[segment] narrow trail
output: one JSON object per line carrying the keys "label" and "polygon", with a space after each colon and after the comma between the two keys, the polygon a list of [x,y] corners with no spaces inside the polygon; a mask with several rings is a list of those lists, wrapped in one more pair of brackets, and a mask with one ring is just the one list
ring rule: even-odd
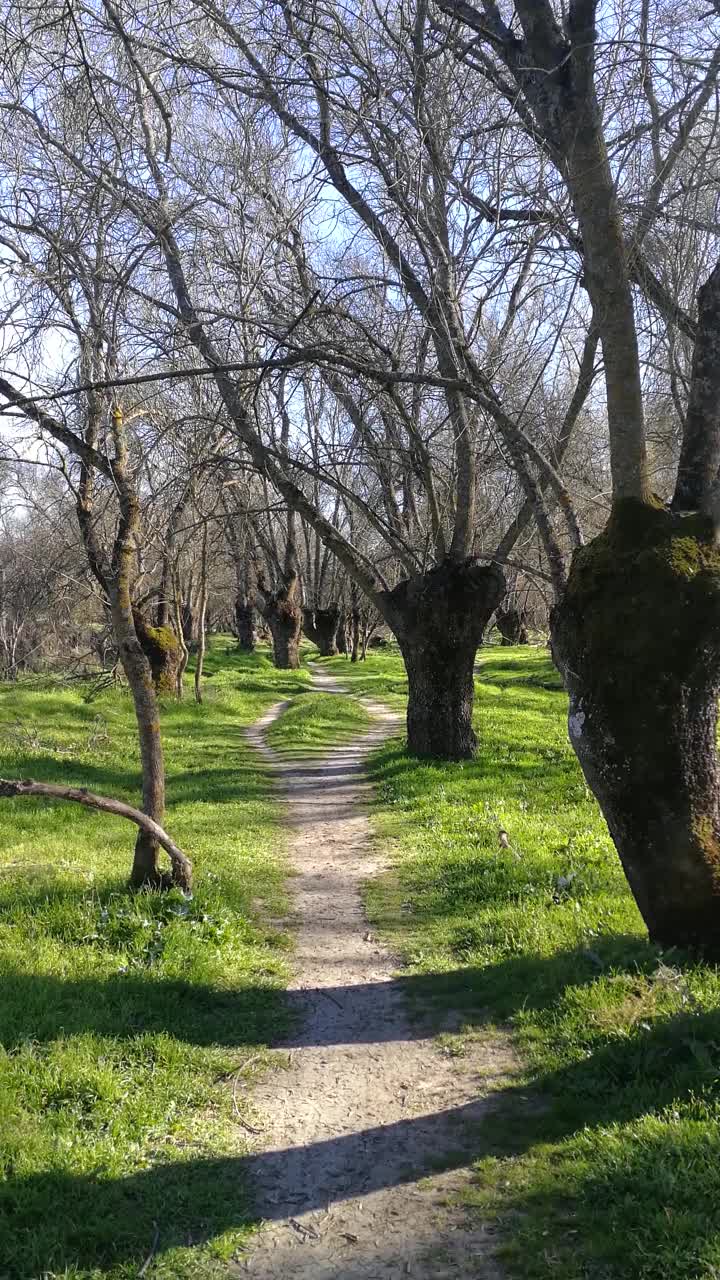
{"label": "narrow trail", "polygon": [[[276,1048],[287,1051],[287,1069],[274,1072],[254,1093],[263,1133],[248,1169],[259,1213],[268,1222],[234,1271],[264,1280],[457,1280],[498,1280],[491,1235],[448,1201],[466,1180],[473,1133],[488,1112],[490,1088],[513,1069],[508,1047],[490,1037],[466,1059],[450,1059],[427,1032],[409,1017],[395,974],[398,962],[370,932],[359,896],[363,882],[384,868],[373,845],[366,809],[370,785],[362,774],[367,754],[400,728],[400,719],[380,704],[364,701],[374,720],[369,732],[324,760],[283,760],[266,745],[264,731],[288,704],[274,706],[247,734],[251,743],[272,765],[285,796],[290,830],[293,909],[290,923],[296,934],[295,976],[288,995],[297,1018],[294,1033]],[[317,691],[346,692],[334,678],[313,673],[313,686]]]}

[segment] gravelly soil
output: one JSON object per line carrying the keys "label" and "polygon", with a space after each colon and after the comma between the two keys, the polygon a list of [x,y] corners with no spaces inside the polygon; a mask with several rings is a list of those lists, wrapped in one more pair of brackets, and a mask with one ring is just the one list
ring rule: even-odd
{"label": "gravelly soil", "polygon": [[[462,1277],[499,1280],[490,1233],[452,1202],[466,1179],[473,1134],[486,1116],[493,1087],[512,1073],[514,1064],[508,1044],[496,1036],[474,1045],[468,1057],[451,1059],[409,1013],[395,976],[398,962],[370,932],[359,897],[363,881],[382,869],[365,812],[369,786],[362,773],[365,758],[386,736],[400,731],[400,720],[383,706],[366,702],[374,723],[366,735],[321,761],[283,761],[264,743],[264,730],[286,704],[275,706],[248,734],[253,745],[271,761],[286,797],[291,836],[293,925],[297,940],[295,975],[289,996],[297,1016],[294,1033],[277,1048],[287,1051],[287,1068],[276,1071],[254,1094],[262,1132],[249,1172],[260,1213],[268,1222],[234,1270],[265,1280],[441,1280]],[[314,675],[317,690],[342,691],[332,677]]]}

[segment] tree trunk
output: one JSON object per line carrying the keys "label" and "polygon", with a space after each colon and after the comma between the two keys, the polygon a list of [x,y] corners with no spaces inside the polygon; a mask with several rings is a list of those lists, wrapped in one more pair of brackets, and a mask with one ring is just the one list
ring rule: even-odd
{"label": "tree trunk", "polygon": [[318,633],[315,626],[315,612],[312,608],[303,607],[302,611],[303,625],[303,629],[307,637],[318,647],[320,642]]}
{"label": "tree trunk", "polygon": [[142,649],[149,662],[156,691],[160,693],[177,693],[178,673],[182,658],[182,649],[174,632],[170,626],[156,627],[150,626],[140,610],[134,608],[133,617],[136,635]]}
{"label": "tree trunk", "polygon": [[474,755],[478,743],[472,725],[474,694],[473,670],[477,651],[487,624],[505,590],[504,576],[496,566],[482,566],[474,559],[458,562],[448,560],[426,573],[402,582],[382,599],[383,611],[398,640],[408,674],[409,696],[407,718],[408,750],[416,756],[452,760],[468,759]]}
{"label": "tree trunk", "polygon": [[194,643],[195,624],[195,615],[191,599],[188,598],[182,601],[181,611],[182,627],[184,641],[189,647]]}
{"label": "tree trunk", "polygon": [[195,699],[198,704],[202,704],[202,677],[206,645],[206,633],[208,609],[208,525],[206,520],[203,526],[203,532],[201,556],[198,629],[198,642],[194,678],[194,687]]}
{"label": "tree trunk", "polygon": [[256,642],[254,619],[254,607],[245,596],[238,595],[235,600],[234,611],[235,632],[238,642],[238,648],[243,652],[254,653]]}
{"label": "tree trunk", "polygon": [[339,618],[337,623],[335,639],[336,647],[336,651],[341,654],[348,655],[347,620],[345,610],[341,608]]}
{"label": "tree trunk", "polygon": [[693,946],[720,957],[720,783],[716,740],[718,691],[720,686],[720,557],[709,522],[700,516],[680,518],[661,508],[629,500],[617,503],[605,532],[575,555],[566,594],[552,616],[552,652],[570,691],[569,734],[587,781],[600,805],[651,939],[663,946]]}
{"label": "tree trunk", "polygon": [[189,656],[189,651],[185,641],[182,623],[182,611],[179,582],[174,572],[173,577],[173,605],[175,617],[175,626],[180,652],[180,657],[176,674],[176,692],[178,700],[182,700],[183,694],[183,682],[184,674],[188,664]]}
{"label": "tree trunk", "polygon": [[302,617],[300,609],[290,601],[274,598],[266,605],[265,614],[272,637],[274,666],[279,669],[299,669],[299,644],[302,631]]}
{"label": "tree trunk", "polygon": [[207,590],[204,590],[201,598],[198,635],[198,644],[194,677],[194,685],[195,699],[198,704],[202,704],[202,678],[206,645]]}
{"label": "tree trunk", "polygon": [[338,604],[332,604],[326,608],[314,610],[314,617],[315,642],[318,647],[320,656],[325,657],[335,656],[338,652],[338,647],[336,639],[341,618],[341,612]]}
{"label": "tree trunk", "polygon": [[360,645],[360,627],[361,623],[357,585],[353,582],[351,585],[351,604],[352,604],[350,617],[351,623],[351,660],[354,664],[358,661]]}
{"label": "tree trunk", "polygon": [[529,641],[523,614],[518,608],[511,606],[499,608],[496,613],[495,622],[500,633],[502,646],[528,645]]}
{"label": "tree trunk", "polygon": [[[114,632],[122,665],[125,672],[134,702],[142,766],[142,811],[159,824],[163,823],[165,801],[165,774],[157,695],[149,658],[145,654],[137,633],[135,621],[127,593],[121,585],[120,590],[111,590],[111,609]],[[140,830],[136,842],[130,882],[134,888],[147,887],[166,888],[172,879],[159,868],[159,844],[149,832]]]}

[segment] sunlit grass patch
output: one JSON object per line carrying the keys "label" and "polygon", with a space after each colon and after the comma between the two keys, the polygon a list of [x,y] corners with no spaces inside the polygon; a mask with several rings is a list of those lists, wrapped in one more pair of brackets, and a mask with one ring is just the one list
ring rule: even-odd
{"label": "sunlit grass patch", "polygon": [[[49,1273],[76,1278],[133,1276],[154,1248],[152,1275],[200,1277],[224,1273],[226,1260],[244,1241],[253,1222],[242,1163],[247,1147],[247,1081],[270,1057],[266,1047],[285,1023],[281,993],[286,971],[286,937],[267,921],[284,910],[281,817],[266,768],[253,754],[241,731],[269,705],[307,685],[307,673],[276,672],[265,653],[241,656],[230,638],[220,637],[210,646],[205,704],[165,702],[162,721],[168,772],[168,828],[195,863],[195,897],[126,892],[135,830],[127,823],[72,806],[25,799],[1,802],[0,853],[0,1274],[22,1280]],[[130,698],[120,690],[103,693],[87,706],[77,688],[40,687],[30,681],[0,691],[0,774],[76,783],[138,802],[139,765]]]}
{"label": "sunlit grass patch", "polygon": [[[486,1127],[470,1201],[499,1220],[509,1274],[533,1280],[709,1280],[720,1272],[720,1166],[718,1159],[720,1055],[720,979],[717,969],[650,946],[606,828],[566,739],[566,701],[545,649],[481,650],[476,717],[480,748],[477,760],[459,765],[413,761],[397,743],[385,745],[373,758],[377,825],[393,855],[393,871],[367,888],[368,910],[418,977],[414,993],[443,1012],[453,1003],[476,1033],[499,1023],[511,1031],[525,1064],[523,1076],[498,1099],[498,1114]],[[361,683],[397,691],[403,676],[398,656],[370,656]],[[508,832],[509,849],[500,845],[499,830]]]}
{"label": "sunlit grass patch", "polygon": [[324,754],[367,730],[371,718],[363,705],[345,693],[304,693],[296,698],[270,726],[267,733],[267,741],[275,750],[285,755],[307,756]]}

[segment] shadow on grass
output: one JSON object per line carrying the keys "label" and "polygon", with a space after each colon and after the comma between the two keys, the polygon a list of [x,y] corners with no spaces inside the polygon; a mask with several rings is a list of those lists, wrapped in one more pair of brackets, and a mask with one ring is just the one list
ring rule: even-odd
{"label": "shadow on grass", "polygon": [[89,978],[66,980],[53,976],[18,973],[4,970],[0,995],[0,1043],[8,1053],[28,1042],[42,1043],[86,1033],[124,1039],[163,1032],[178,1040],[200,1046],[250,1044],[266,1044],[286,1019],[287,1007],[283,993],[258,981],[246,988],[220,988],[130,972],[102,979]]}
{"label": "shadow on grass", "polygon": [[496,653],[491,654],[481,650],[475,669],[477,678],[484,682],[498,684],[510,683],[514,686],[519,683],[552,691],[562,692],[563,688],[561,678],[550,657],[546,651],[531,650],[528,657],[518,655],[504,659]]}
{"label": "shadow on grass", "polygon": [[[244,801],[269,797],[271,793],[270,773],[262,762],[258,760],[239,733],[236,744],[224,733],[222,741],[217,743],[217,751],[225,762],[234,761],[228,767],[207,769],[202,763],[203,753],[210,749],[208,744],[198,743],[198,767],[184,770],[169,769],[167,779],[167,804],[171,815],[173,805],[205,801],[211,804]],[[142,782],[139,766],[127,768],[91,763],[84,759],[60,758],[50,755],[33,754],[25,756],[18,755],[13,762],[15,776],[31,777],[36,781],[82,786],[97,793],[117,798],[127,797],[136,803]],[[25,797],[3,803],[17,806],[20,812],[56,809],[62,802]],[[87,821],[98,821],[98,813],[73,806],[71,810],[74,815]],[[108,821],[106,817],[99,817],[100,822]]]}
{"label": "shadow on grass", "polygon": [[409,775],[414,781],[413,789],[401,798],[401,804],[412,805],[415,793],[430,799],[430,781],[447,784],[456,781],[465,789],[476,785],[485,787],[490,779],[500,780],[510,796],[515,788],[539,781],[549,790],[553,788],[560,790],[568,782],[579,781],[577,765],[573,757],[563,748],[549,747],[533,751],[531,747],[519,743],[508,748],[507,753],[500,758],[481,742],[478,754],[473,760],[456,763],[419,759],[409,754],[404,743],[396,740],[372,755],[366,765],[368,777],[377,786]]}
{"label": "shadow on grass", "polygon": [[[159,1223],[158,1253],[177,1245],[197,1244],[252,1221],[245,1190],[247,1174],[251,1184],[270,1189],[292,1166],[297,1194],[291,1206],[262,1197],[261,1214],[269,1219],[326,1207],[333,1199],[329,1178],[318,1176],[318,1170],[339,1169],[345,1176],[332,1180],[339,1200],[416,1180],[423,1173],[461,1167],[480,1157],[523,1155],[539,1142],[558,1141],[595,1130],[602,1134],[611,1126],[715,1090],[717,1072],[713,1060],[720,1034],[720,1012],[705,1014],[682,1014],[600,1046],[591,1056],[548,1074],[538,1082],[547,1104],[540,1110],[525,1086],[515,1085],[460,1106],[296,1148],[273,1151],[250,1157],[188,1160],[155,1166],[120,1179],[55,1171],[26,1176],[9,1174],[0,1190],[0,1219],[5,1215],[11,1228],[0,1232],[0,1273],[18,1278],[69,1265],[85,1269],[137,1262],[147,1251]],[[575,1169],[571,1195],[587,1199],[601,1193],[604,1206],[628,1194],[642,1197],[642,1178],[657,1180],[659,1154],[666,1170],[678,1156],[678,1141],[670,1131],[656,1131],[650,1144],[628,1145],[627,1158]],[[717,1223],[716,1200],[707,1184],[708,1163],[687,1161],[680,1199],[695,1206],[694,1249],[713,1237]],[[624,1276],[659,1274],[645,1270],[648,1254],[647,1213],[644,1232],[623,1241]],[[526,1209],[541,1198],[544,1213],[554,1211],[558,1196],[567,1212],[568,1185],[554,1191],[546,1183],[541,1197],[519,1190],[512,1208]],[[665,1235],[686,1232],[686,1222],[662,1216]],[[718,1156],[718,1133],[705,1137],[705,1157]],[[692,1145],[692,1135],[682,1134],[681,1143]],[[697,1205],[706,1207],[698,1219]]]}
{"label": "shadow on grass", "polygon": [[[468,1161],[457,1145],[479,1115],[477,1103],[430,1117],[404,1121],[312,1144],[248,1157],[188,1160],[156,1166],[120,1179],[52,1172],[7,1179],[0,1187],[0,1275],[18,1280],[75,1265],[82,1273],[140,1262],[155,1238],[157,1255],[177,1246],[198,1245],[258,1220],[248,1200],[248,1188],[259,1182],[268,1187],[285,1182],[290,1167],[297,1192],[291,1204],[263,1202],[261,1215],[268,1220],[328,1207],[333,1201],[328,1177],[308,1178],[309,1169],[348,1169],[340,1199],[414,1181],[431,1168],[454,1168]],[[425,1127],[435,1140],[439,1123],[458,1134],[451,1153],[420,1144],[424,1158],[414,1160],[403,1153],[418,1149],[418,1130]]]}
{"label": "shadow on grass", "polygon": [[[322,1035],[316,1038],[316,1045],[386,1042],[397,1034],[382,999],[392,986],[401,991],[417,1016],[411,1032],[420,1039],[442,1027],[444,1012],[459,1011],[469,1027],[480,1027],[491,1021],[508,1020],[520,1010],[550,1008],[568,987],[588,986],[598,978],[599,969],[611,974],[649,975],[657,968],[658,952],[638,938],[619,936],[598,942],[597,951],[572,950],[545,957],[517,957],[495,965],[461,968],[447,973],[403,975],[389,983],[363,983],[281,993],[256,984],[245,988],[221,988],[158,978],[153,974],[122,973],[102,979],[87,978],[72,980],[5,970],[0,991],[0,1042],[8,1051],[27,1040],[38,1042],[85,1032],[122,1036],[163,1031],[176,1038],[197,1045],[264,1042],[276,1027],[281,1008],[300,1020],[314,1000],[329,1000],[341,1013],[322,1023]],[[585,1073],[592,1068],[587,1061],[580,1067]],[[627,1040],[619,1051],[627,1055]]]}

